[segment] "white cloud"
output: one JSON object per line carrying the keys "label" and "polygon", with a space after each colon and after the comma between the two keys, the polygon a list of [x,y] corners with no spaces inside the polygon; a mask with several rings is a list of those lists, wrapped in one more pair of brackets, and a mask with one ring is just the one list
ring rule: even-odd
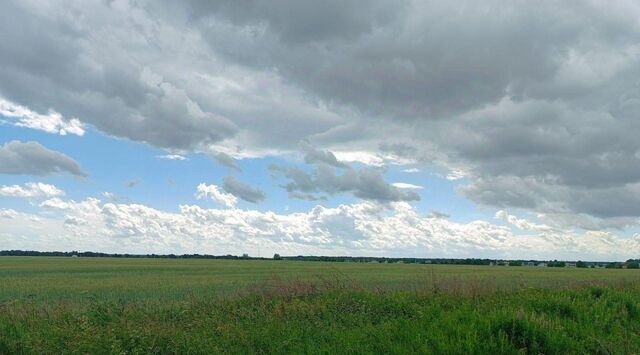
{"label": "white cloud", "polygon": [[38,183],[30,182],[21,186],[19,185],[4,185],[0,186],[0,196],[10,197],[31,198],[48,198],[58,196],[62,196],[66,193],[53,185],[38,182]]}
{"label": "white cloud", "polygon": [[347,162],[351,163],[356,162],[372,166],[383,166],[385,163],[385,159],[378,155],[370,152],[362,151],[334,151],[333,153],[339,161]]}
{"label": "white cloud", "polygon": [[403,169],[402,171],[406,173],[417,173],[421,171],[417,168],[409,168],[407,169]]}
{"label": "white cloud", "polygon": [[551,227],[543,224],[537,224],[524,219],[519,218],[513,215],[508,214],[505,210],[500,210],[495,213],[495,218],[497,218],[505,221],[521,230],[538,231],[551,231],[552,229]]}
{"label": "white cloud", "polygon": [[17,217],[19,213],[12,209],[8,209],[2,208],[4,209],[0,209],[0,218],[13,219]]}
{"label": "white cloud", "polygon": [[165,155],[161,155],[157,157],[160,159],[171,160],[175,160],[182,161],[188,159],[182,155],[176,154],[167,154]]}
{"label": "white cloud", "polygon": [[[238,254],[248,252],[254,256],[259,249],[265,256],[277,252],[290,255],[305,254],[343,254],[436,257],[558,258],[592,260],[625,259],[640,254],[640,236],[621,238],[605,232],[588,232],[579,234],[541,226],[500,212],[498,216],[527,231],[530,235],[516,235],[507,227],[498,226],[484,221],[455,222],[432,215],[421,215],[407,202],[396,202],[384,207],[378,203],[365,202],[328,208],[317,206],[308,211],[283,214],[237,209],[207,209],[193,205],[181,205],[178,212],[166,212],[138,204],[101,203],[96,198],[78,202],[54,199],[42,204],[48,208],[39,216],[8,212],[13,223],[0,223],[0,234],[8,236],[6,243],[7,247],[50,249],[79,249],[117,252]],[[33,217],[38,218],[38,223],[33,223]]]}
{"label": "white cloud", "polygon": [[460,170],[452,170],[446,175],[446,179],[452,181],[458,180],[462,179],[466,177],[466,173],[464,171]]}
{"label": "white cloud", "polygon": [[81,136],[85,133],[84,125],[77,119],[73,118],[67,120],[59,113],[51,109],[45,114],[40,114],[31,110],[26,107],[19,105],[0,97],[0,115],[17,120],[12,124],[19,127],[24,127],[44,131],[48,133],[63,135],[71,134]]}
{"label": "white cloud", "polygon": [[402,189],[422,189],[425,187],[417,185],[413,184],[400,182],[390,184],[393,186]]}
{"label": "white cloud", "polygon": [[233,208],[237,202],[237,198],[232,194],[224,192],[216,185],[207,185],[202,183],[197,186],[197,190],[195,196],[198,199],[203,199],[208,198],[229,208]]}
{"label": "white cloud", "polygon": [[61,210],[66,209],[70,209],[73,205],[58,198],[52,198],[54,199],[49,199],[42,202],[39,206],[44,208],[55,209],[59,209]]}

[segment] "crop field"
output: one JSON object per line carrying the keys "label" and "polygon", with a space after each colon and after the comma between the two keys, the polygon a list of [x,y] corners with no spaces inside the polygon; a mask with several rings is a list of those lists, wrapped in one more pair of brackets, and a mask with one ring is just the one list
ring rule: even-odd
{"label": "crop field", "polygon": [[1,257],[0,262],[0,353],[92,353],[142,354],[275,353],[358,353],[539,354],[576,353],[627,354],[640,353],[640,270],[397,264],[299,262],[290,261],[18,257]]}

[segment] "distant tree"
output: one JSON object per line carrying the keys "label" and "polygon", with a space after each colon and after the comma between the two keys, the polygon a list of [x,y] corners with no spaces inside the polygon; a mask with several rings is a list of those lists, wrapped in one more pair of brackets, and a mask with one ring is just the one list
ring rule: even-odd
{"label": "distant tree", "polygon": [[280,254],[276,253],[275,255],[274,253],[273,259],[276,260],[282,260],[282,256],[281,258]]}
{"label": "distant tree", "polygon": [[522,261],[510,261],[509,264],[509,266],[522,266]]}
{"label": "distant tree", "polygon": [[245,253],[242,255],[242,258],[247,259],[249,258],[249,254]]}
{"label": "distant tree", "polygon": [[627,263],[627,268],[630,269],[640,269],[640,263],[633,261]]}
{"label": "distant tree", "polygon": [[588,266],[585,262],[581,261],[577,261],[576,266],[576,267],[581,268],[587,268]]}
{"label": "distant tree", "polygon": [[567,263],[560,261],[555,260],[550,262],[546,265],[549,267],[565,267]]}

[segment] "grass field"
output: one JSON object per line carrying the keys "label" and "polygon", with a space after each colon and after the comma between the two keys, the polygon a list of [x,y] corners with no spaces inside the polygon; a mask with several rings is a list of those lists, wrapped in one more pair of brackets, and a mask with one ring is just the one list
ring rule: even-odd
{"label": "grass field", "polygon": [[122,354],[171,353],[450,353],[612,354],[640,353],[640,270],[381,264],[333,263],[283,261],[13,257],[1,257],[0,262],[0,353],[115,353]]}

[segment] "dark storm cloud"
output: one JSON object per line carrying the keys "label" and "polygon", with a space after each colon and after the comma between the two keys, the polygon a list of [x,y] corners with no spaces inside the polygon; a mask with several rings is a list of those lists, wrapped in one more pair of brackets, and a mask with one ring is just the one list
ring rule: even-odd
{"label": "dark storm cloud", "polygon": [[222,186],[225,191],[226,192],[235,196],[245,201],[253,203],[258,203],[263,201],[266,197],[265,193],[261,189],[254,188],[247,184],[243,182],[238,180],[232,176],[228,176],[223,179],[223,184]]}
{"label": "dark storm cloud", "polygon": [[64,173],[68,173],[77,176],[85,177],[87,174],[83,172],[77,162],[62,153],[46,149],[45,147],[36,142],[30,142],[10,141],[0,147],[0,174],[5,174],[36,175],[40,176]]}

